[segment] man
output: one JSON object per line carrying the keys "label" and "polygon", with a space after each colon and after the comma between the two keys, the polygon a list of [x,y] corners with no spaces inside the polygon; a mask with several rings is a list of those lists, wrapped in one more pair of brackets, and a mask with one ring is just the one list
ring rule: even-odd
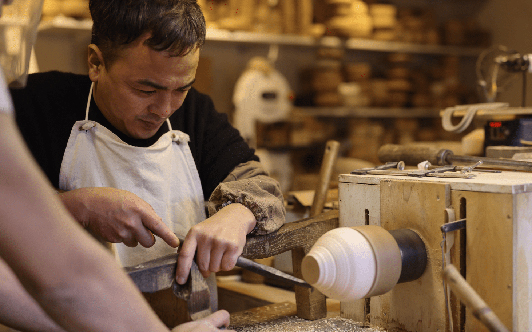
{"label": "man", "polygon": [[[18,124],[29,147],[52,183],[64,192],[60,194],[62,201],[75,218],[96,236],[108,242],[119,243],[113,247],[123,266],[131,266],[174,252],[172,232],[186,239],[180,250],[176,280],[181,284],[185,283],[194,258],[205,278],[214,272],[232,269],[243,248],[248,234],[264,234],[276,230],[284,221],[284,208],[279,184],[268,176],[258,163],[258,159],[224,115],[217,113],[210,99],[193,88],[200,50],[205,38],[205,22],[197,1],[187,0],[146,1],[142,0],[90,0],[89,5],[93,22],[92,40],[88,56],[89,76],[54,72],[30,75],[26,89],[13,92]],[[204,200],[208,200],[209,217],[205,217]],[[163,241],[156,241],[152,234],[162,237]]]}
{"label": "man", "polygon": [[[15,123],[12,104],[3,75],[0,70],[0,270],[0,323],[25,331],[168,331],[147,304],[132,282],[117,265],[112,256],[90,237],[68,213],[25,146]],[[220,311],[203,320],[178,326],[174,331],[218,331],[216,326],[228,325],[228,312]],[[32,19],[38,21],[43,0],[21,3],[22,8],[32,8]],[[27,66],[23,72],[12,75],[8,68],[7,76],[17,80],[19,84],[23,84]],[[29,32],[21,42],[28,43],[31,49],[36,26]],[[0,1],[0,10],[8,1]]]}

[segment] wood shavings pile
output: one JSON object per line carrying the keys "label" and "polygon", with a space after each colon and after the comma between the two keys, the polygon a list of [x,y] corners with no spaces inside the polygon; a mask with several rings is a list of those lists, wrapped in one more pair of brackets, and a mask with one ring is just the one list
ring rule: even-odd
{"label": "wood shavings pile", "polygon": [[230,329],[241,332],[384,332],[385,330],[373,327],[367,327],[360,323],[355,322],[351,320],[339,317],[326,318],[314,321],[310,321],[293,316],[291,317],[285,317],[266,322],[248,326],[238,327],[230,327]]}

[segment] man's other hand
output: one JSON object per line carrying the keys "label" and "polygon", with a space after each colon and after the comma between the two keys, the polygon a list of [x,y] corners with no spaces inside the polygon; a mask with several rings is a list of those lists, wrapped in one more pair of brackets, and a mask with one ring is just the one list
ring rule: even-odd
{"label": "man's other hand", "polygon": [[179,252],[178,262],[176,274],[176,281],[180,284],[184,284],[187,280],[194,257],[200,271],[204,277],[208,277],[212,272],[224,271],[228,271],[235,267],[237,259],[241,254],[246,241],[246,235],[252,231],[256,224],[255,218],[252,212],[242,204],[234,203],[226,206],[209,218],[191,228],[186,237]]}

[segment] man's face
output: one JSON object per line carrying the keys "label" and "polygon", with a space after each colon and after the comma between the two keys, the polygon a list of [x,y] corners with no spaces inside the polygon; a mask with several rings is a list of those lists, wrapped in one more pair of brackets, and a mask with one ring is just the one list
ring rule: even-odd
{"label": "man's face", "polygon": [[94,97],[96,103],[108,121],[116,128],[130,137],[140,139],[146,139],[152,137],[165,122],[182,104],[190,88],[194,81],[199,60],[199,50],[195,50],[183,57],[170,56],[167,52],[157,52],[142,44],[147,36],[135,42],[129,47],[121,52],[121,56],[107,69],[103,65],[90,67],[89,74],[92,81],[96,82],[94,90]]}

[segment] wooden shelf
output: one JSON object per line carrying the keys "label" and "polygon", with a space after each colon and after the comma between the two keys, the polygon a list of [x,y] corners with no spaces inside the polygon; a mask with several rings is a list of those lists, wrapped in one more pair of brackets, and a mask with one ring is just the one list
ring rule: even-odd
{"label": "wooden shelf", "polygon": [[82,20],[82,21],[64,17],[57,17],[50,21],[43,22],[39,25],[38,32],[51,33],[91,33],[92,25],[92,20]]}
{"label": "wooden shelf", "polygon": [[366,118],[440,118],[440,110],[433,108],[389,108],[367,107],[296,107],[293,112],[298,115],[302,115],[320,117],[343,118],[349,117]]}
{"label": "wooden shelf", "polygon": [[[482,52],[481,48],[438,45],[411,44],[400,42],[396,42],[380,41],[368,39],[344,39],[332,36],[327,36],[320,38],[315,38],[310,36],[294,35],[284,35],[260,33],[241,31],[232,31],[216,29],[207,29],[207,42],[216,42],[244,44],[280,45],[306,47],[332,47],[343,48],[350,50],[381,52],[397,52],[436,55],[450,55],[470,57],[476,57]],[[39,32],[46,33],[90,33],[92,26],[92,22],[88,20],[79,21],[74,19],[62,17],[42,23],[39,28]]]}
{"label": "wooden shelf", "polygon": [[317,39],[309,36],[291,35],[282,35],[268,34],[240,31],[232,31],[213,29],[207,29],[207,41],[258,44],[267,44],[288,45],[308,47],[329,47],[344,48],[348,50],[373,51],[376,52],[396,52],[422,54],[437,55],[450,55],[470,57],[476,57],[482,52],[482,48],[439,45],[412,44],[401,42],[383,41],[355,38],[347,39],[331,36],[327,36]]}
{"label": "wooden shelf", "polygon": [[437,55],[449,55],[469,57],[478,57],[483,50],[483,48],[442,45],[416,44],[411,44],[402,42],[388,41],[383,41],[364,39],[348,39],[345,43],[346,49],[386,52],[395,52],[420,54]]}

